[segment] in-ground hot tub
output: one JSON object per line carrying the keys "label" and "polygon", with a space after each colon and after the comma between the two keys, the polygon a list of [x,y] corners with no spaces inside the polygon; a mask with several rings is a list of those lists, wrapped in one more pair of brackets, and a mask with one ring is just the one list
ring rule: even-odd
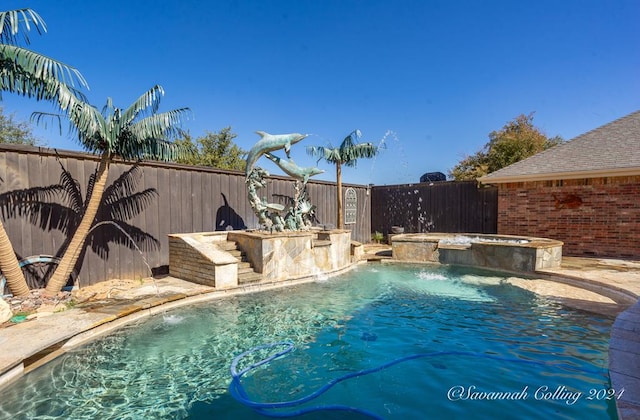
{"label": "in-ground hot tub", "polygon": [[545,238],[503,235],[472,234],[430,233],[397,234],[391,237],[393,258],[400,261],[419,262],[435,262],[445,264],[453,264],[474,266],[513,271],[530,272],[546,268],[555,268],[561,265],[563,242]]}

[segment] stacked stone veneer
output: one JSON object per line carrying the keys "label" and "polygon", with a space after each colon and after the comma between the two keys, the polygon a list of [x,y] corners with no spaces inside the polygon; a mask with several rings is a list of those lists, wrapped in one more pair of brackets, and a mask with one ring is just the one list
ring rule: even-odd
{"label": "stacked stone veneer", "polygon": [[538,236],[556,239],[564,242],[564,255],[583,256],[593,256],[640,259],[640,176],[615,177],[499,184],[498,212],[498,234],[505,234]]}
{"label": "stacked stone veneer", "polygon": [[227,239],[226,232],[222,233],[211,232],[209,233],[169,234],[169,274],[172,276],[219,289],[226,289],[238,286],[238,259],[217,246]]}
{"label": "stacked stone veneer", "polygon": [[297,279],[337,271],[348,267],[351,263],[351,246],[350,231],[342,230],[330,230],[332,231],[290,232],[284,232],[273,234],[257,232],[234,231],[228,233],[228,239],[236,242],[243,251],[256,272],[262,273],[263,281],[270,282]]}
{"label": "stacked stone veneer", "polygon": [[[448,264],[472,266],[503,270],[523,272],[533,272],[539,269],[560,267],[562,258],[562,242],[543,238],[527,238],[510,236],[490,235],[480,235],[481,238],[486,238],[489,242],[475,242],[464,244],[447,244],[440,241],[453,238],[458,234],[444,234],[432,233],[434,234],[413,234],[395,235],[392,239],[392,246],[393,258],[400,261],[417,262],[433,262],[443,264]],[[528,243],[511,243],[506,241],[526,239]],[[459,234],[471,237],[478,237],[478,234]]]}

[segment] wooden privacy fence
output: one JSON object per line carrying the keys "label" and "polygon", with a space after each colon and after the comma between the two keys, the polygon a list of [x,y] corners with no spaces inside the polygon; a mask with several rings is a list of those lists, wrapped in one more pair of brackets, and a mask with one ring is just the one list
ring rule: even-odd
{"label": "wooden privacy fence", "polygon": [[[184,165],[142,161],[132,173],[132,163],[118,162],[111,166],[108,185],[117,180],[138,180],[133,190],[121,197],[113,191],[109,200],[130,199],[128,211],[120,215],[102,215],[105,222],[94,228],[79,268],[78,277],[81,286],[117,278],[142,278],[167,271],[169,256],[167,234],[174,233],[202,232],[229,229],[258,228],[258,222],[248,202],[244,173]],[[0,197],[6,199],[10,194],[23,191],[34,191],[59,183],[64,169],[75,179],[84,199],[89,179],[96,169],[98,158],[89,154],[25,146],[0,145]],[[2,214],[2,221],[16,252],[20,258],[41,254],[56,255],[60,253],[66,237],[55,222],[60,215],[55,210],[36,219]],[[336,225],[335,182],[310,181],[307,186],[310,202],[316,206],[317,225]],[[356,197],[355,223],[347,226],[352,230],[352,239],[363,242],[369,242],[371,230],[370,220],[371,198],[367,186],[345,185],[343,192],[352,188]],[[273,176],[259,193],[269,201],[285,204],[288,198],[293,196],[295,182],[290,178]],[[128,234],[139,239],[139,249],[131,245],[131,241],[115,224],[113,217],[135,228]],[[71,205],[53,194],[51,200],[59,200],[62,207]]]}
{"label": "wooden privacy fence", "polygon": [[479,187],[475,181],[455,182],[454,181],[387,186],[373,186],[371,192],[372,209],[371,220],[372,230],[388,235],[392,226],[404,227],[405,232],[444,232],[497,233],[497,187]]}
{"label": "wooden privacy fence", "polygon": [[[81,286],[118,278],[141,278],[168,272],[168,234],[251,228],[258,228],[258,221],[248,202],[244,173],[203,167],[153,162],[143,162],[134,167],[131,163],[117,162],[111,166],[108,185],[122,185],[106,193],[97,222],[87,242],[86,250],[77,268],[77,277]],[[464,232],[497,233],[497,188],[478,188],[475,182],[437,182],[390,186],[343,185],[346,227],[352,231],[352,240],[370,242],[372,232],[377,231],[388,234],[393,226],[403,226],[406,232]],[[26,146],[0,145],[0,203],[26,192],[43,191],[48,187],[61,185],[61,176],[65,171],[76,182],[75,186],[84,201],[89,180],[96,169],[98,158],[89,154]],[[72,202],[52,189],[46,200],[57,205],[32,217],[3,212],[0,217],[20,259],[35,255],[59,256],[68,236],[64,233],[65,225],[61,216],[63,209],[72,207]],[[336,226],[335,182],[310,181],[307,187],[311,203],[316,205],[317,225]],[[270,202],[285,204],[295,191],[292,178],[273,176],[259,194]],[[128,204],[122,213],[106,214],[106,208],[122,200]],[[135,237],[138,246],[132,245]]]}

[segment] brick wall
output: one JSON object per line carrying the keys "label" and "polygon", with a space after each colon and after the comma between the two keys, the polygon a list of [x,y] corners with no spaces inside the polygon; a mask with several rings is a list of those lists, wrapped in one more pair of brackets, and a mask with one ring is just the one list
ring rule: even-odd
{"label": "brick wall", "polygon": [[640,259],[640,175],[631,177],[617,177],[499,184],[498,201],[498,233],[545,237],[564,241],[563,254],[575,256],[591,256]]}

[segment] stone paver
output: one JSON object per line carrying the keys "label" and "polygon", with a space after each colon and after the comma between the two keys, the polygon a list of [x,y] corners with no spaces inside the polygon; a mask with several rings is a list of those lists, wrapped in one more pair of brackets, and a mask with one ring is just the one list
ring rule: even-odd
{"label": "stone paver", "polygon": [[640,261],[632,261],[612,259],[582,258],[578,257],[563,257],[561,268],[540,270],[540,272],[559,275],[581,279],[585,281],[605,284],[609,287],[616,287],[634,294],[636,298],[640,297]]}

